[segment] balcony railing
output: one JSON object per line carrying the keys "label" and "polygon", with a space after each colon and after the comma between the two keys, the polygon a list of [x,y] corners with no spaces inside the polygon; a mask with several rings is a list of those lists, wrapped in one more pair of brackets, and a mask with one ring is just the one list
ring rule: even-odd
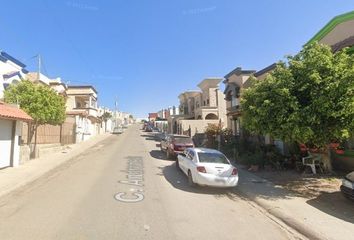
{"label": "balcony railing", "polygon": [[241,110],[241,106],[240,105],[237,105],[229,107],[227,109],[228,112],[240,112]]}
{"label": "balcony railing", "polygon": [[76,107],[78,108],[74,108],[74,110],[86,110],[88,115],[88,116],[97,117],[98,115],[98,110],[96,108],[84,107]]}

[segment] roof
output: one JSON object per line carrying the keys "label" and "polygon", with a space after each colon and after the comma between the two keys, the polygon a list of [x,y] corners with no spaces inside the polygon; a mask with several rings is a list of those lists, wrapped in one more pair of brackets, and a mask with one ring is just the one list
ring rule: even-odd
{"label": "roof", "polygon": [[218,153],[222,153],[219,151],[214,149],[206,148],[194,148],[195,152],[203,152]]}
{"label": "roof", "polygon": [[148,116],[149,114],[149,118],[157,118],[158,116],[158,114],[156,113],[149,113]]}
{"label": "roof", "polygon": [[27,113],[20,109],[14,106],[0,102],[0,118],[10,119],[15,120],[29,121],[33,120]]}
{"label": "roof", "polygon": [[352,11],[347,13],[339,15],[335,17],[331,20],[313,37],[308,41],[305,45],[312,43],[312,42],[321,40],[323,38],[330,32],[338,25],[349,20],[353,20],[354,18],[354,11]]}
{"label": "roof", "polygon": [[210,78],[206,78],[199,83],[198,86],[200,89],[204,89],[208,87],[218,87],[220,82],[224,79],[223,78],[217,77],[208,77]]}
{"label": "roof", "polygon": [[226,75],[225,74],[224,78],[227,79],[231,76],[235,74],[236,75],[240,75],[242,74],[246,75],[248,74],[252,74],[256,72],[255,70],[242,70],[242,68],[240,67],[238,67],[236,68]]}
{"label": "roof", "polygon": [[275,69],[277,65],[278,64],[274,63],[270,65],[261,70],[260,70],[255,73],[254,74],[255,77],[258,77]]}
{"label": "roof", "polygon": [[91,88],[97,95],[98,93],[97,91],[93,86],[89,85],[77,85],[73,86],[75,85],[73,85],[67,86],[68,89],[73,88],[77,89],[84,88]]}
{"label": "roof", "polygon": [[17,59],[13,57],[7,53],[3,51],[0,52],[1,60],[4,61],[9,60],[21,67],[24,68],[26,67],[26,65]]}

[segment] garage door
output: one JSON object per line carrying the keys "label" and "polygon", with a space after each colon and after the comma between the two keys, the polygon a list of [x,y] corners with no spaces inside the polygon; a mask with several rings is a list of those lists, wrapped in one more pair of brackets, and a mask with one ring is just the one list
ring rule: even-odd
{"label": "garage door", "polygon": [[10,166],[11,150],[12,127],[12,121],[8,120],[0,119],[0,168],[6,167]]}

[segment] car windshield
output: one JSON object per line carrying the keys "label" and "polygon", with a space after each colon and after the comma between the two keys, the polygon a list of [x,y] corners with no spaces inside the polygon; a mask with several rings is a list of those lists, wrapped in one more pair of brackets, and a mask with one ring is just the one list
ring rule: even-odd
{"label": "car windshield", "polygon": [[193,142],[191,138],[189,137],[184,137],[180,136],[182,137],[177,136],[179,137],[174,136],[173,138],[175,143],[180,144],[193,144]]}
{"label": "car windshield", "polygon": [[214,152],[198,152],[199,162],[208,163],[216,163],[229,164],[229,162],[226,157],[222,154]]}

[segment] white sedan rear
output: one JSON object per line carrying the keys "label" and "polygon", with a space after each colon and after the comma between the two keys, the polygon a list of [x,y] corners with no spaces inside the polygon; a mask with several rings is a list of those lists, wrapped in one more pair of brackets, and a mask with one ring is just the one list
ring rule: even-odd
{"label": "white sedan rear", "polygon": [[189,184],[192,186],[196,185],[220,187],[233,187],[237,185],[238,181],[238,172],[237,168],[232,165],[225,155],[218,151],[213,149],[201,148],[187,148],[183,154],[178,155],[176,164],[188,177]]}

